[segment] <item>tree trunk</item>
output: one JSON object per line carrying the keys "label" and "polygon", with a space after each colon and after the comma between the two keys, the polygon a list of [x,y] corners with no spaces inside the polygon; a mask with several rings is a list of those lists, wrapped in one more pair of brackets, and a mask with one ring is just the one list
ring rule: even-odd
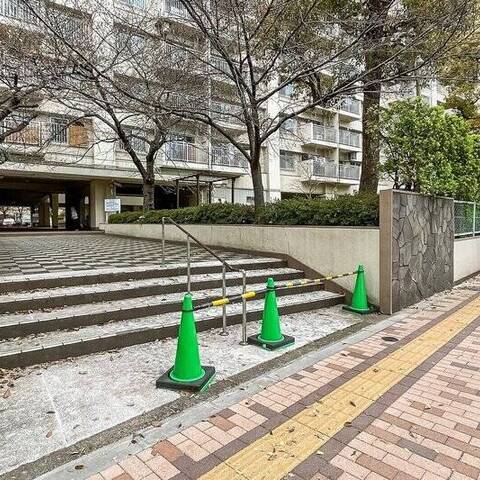
{"label": "tree trunk", "polygon": [[257,218],[257,220],[261,209],[265,204],[263,182],[262,175],[261,166],[258,153],[257,158],[252,157],[250,166],[254,193],[254,202]]}
{"label": "tree trunk", "polygon": [[153,210],[155,207],[155,182],[149,181],[143,181],[143,211]]}
{"label": "tree trunk", "polygon": [[[379,179],[378,174],[378,168],[380,160],[380,112],[381,84],[378,78],[372,78],[373,82],[364,89],[364,94],[362,118],[363,141],[362,150],[362,167],[359,190],[361,192],[377,192]],[[374,57],[367,60],[367,69],[373,68]]]}
{"label": "tree trunk", "polygon": [[146,162],[146,167],[147,175],[143,179],[143,211],[153,210],[155,207],[155,178],[154,163],[154,159],[153,155],[147,155]]}

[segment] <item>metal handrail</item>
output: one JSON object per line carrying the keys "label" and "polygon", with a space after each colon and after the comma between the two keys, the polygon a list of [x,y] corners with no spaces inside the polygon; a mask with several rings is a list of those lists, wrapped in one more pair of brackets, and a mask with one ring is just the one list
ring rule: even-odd
{"label": "metal handrail", "polygon": [[[191,256],[190,239],[192,240],[211,255],[222,264],[222,298],[226,298],[227,291],[226,288],[226,274],[227,270],[233,272],[238,272],[242,274],[243,295],[247,292],[246,274],[245,270],[233,267],[218,255],[170,217],[162,217],[162,262],[165,266],[165,221],[167,221],[176,227],[186,235],[187,239],[187,289],[188,293],[191,293]],[[247,345],[247,334],[246,330],[247,314],[246,298],[243,298],[242,313],[242,339],[239,345]],[[219,335],[228,335],[226,328],[227,327],[226,304],[222,305],[222,331]]]}

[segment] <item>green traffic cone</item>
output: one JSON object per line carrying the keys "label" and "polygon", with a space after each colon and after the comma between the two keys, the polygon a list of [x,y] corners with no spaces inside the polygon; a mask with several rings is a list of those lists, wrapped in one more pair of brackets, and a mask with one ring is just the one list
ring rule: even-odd
{"label": "green traffic cone", "polygon": [[370,307],[368,303],[366,288],[365,274],[363,265],[359,265],[357,270],[357,274],[351,305],[342,307],[346,310],[362,314],[367,314],[373,311]]}
{"label": "green traffic cone", "polygon": [[157,388],[181,389],[196,390],[202,390],[206,388],[212,379],[215,372],[214,367],[202,366],[200,362],[200,357],[194,317],[192,295],[186,294],[183,299],[181,319],[178,332],[178,339],[174,366],[159,378],[156,383]]}
{"label": "green traffic cone", "polygon": [[248,343],[260,346],[267,349],[272,350],[294,343],[294,338],[290,336],[281,334],[280,321],[276,297],[275,286],[273,278],[268,278],[267,283],[267,291],[265,295],[265,300],[262,321],[261,332],[260,334],[251,336],[247,338]]}

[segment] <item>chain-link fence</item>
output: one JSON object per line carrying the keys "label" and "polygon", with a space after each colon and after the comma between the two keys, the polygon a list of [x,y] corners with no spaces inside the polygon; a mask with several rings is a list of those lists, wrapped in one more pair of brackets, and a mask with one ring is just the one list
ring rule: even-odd
{"label": "chain-link fence", "polygon": [[455,237],[462,237],[480,235],[480,205],[475,202],[455,201],[454,206]]}

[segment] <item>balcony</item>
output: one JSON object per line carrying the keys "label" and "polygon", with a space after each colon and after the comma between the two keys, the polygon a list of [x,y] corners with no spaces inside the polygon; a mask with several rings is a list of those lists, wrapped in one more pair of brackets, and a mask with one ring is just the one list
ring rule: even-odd
{"label": "balcony", "polygon": [[241,168],[248,168],[248,162],[244,156],[234,147],[228,144],[217,144],[212,146],[212,166],[223,166]]}
{"label": "balcony", "polygon": [[[22,0],[0,0],[0,15],[27,23],[35,25],[39,25],[40,24],[39,20],[35,14],[30,10]],[[39,4],[35,7],[38,8]]]}
{"label": "balcony", "polygon": [[212,56],[210,62],[214,70],[219,71],[223,73],[230,73],[230,68],[227,61],[224,59],[219,57],[213,56]]}
{"label": "balcony", "polygon": [[312,176],[317,177],[338,178],[338,165],[330,161],[323,157],[313,157],[312,160]]}
{"label": "balcony", "polygon": [[119,2],[124,4],[128,6],[144,10],[146,7],[146,0],[118,0]]}
{"label": "balcony", "polygon": [[353,115],[358,116],[360,115],[361,105],[361,104],[360,100],[353,98],[345,98],[340,104],[338,108],[341,112],[346,112]]}
{"label": "balcony", "polygon": [[[10,145],[21,145],[24,147],[39,147],[47,145],[61,145],[73,147],[87,147],[90,143],[90,129],[80,123],[75,123],[69,124],[69,120],[60,118],[47,121],[32,120],[25,128],[6,137],[5,144]],[[18,123],[11,120],[5,120],[0,126],[0,132],[4,133],[14,128]]]}
{"label": "balcony", "polygon": [[355,131],[350,130],[343,128],[339,128],[339,144],[342,145],[351,147],[356,148],[360,148],[360,133]]}
{"label": "balcony", "polygon": [[310,123],[305,125],[303,130],[304,144],[308,145],[329,144],[337,144],[337,131],[335,127],[322,125],[323,124]]}
{"label": "balcony", "polygon": [[357,183],[360,177],[360,165],[342,164],[343,163],[338,164],[325,157],[317,156],[308,156],[307,159],[303,161],[302,181],[323,181],[329,183]]}
{"label": "balcony", "polygon": [[187,10],[180,0],[164,0],[164,7],[163,11],[166,16],[174,19],[189,20],[190,16]]}
{"label": "balcony", "polygon": [[173,141],[165,144],[165,160],[172,162],[192,163],[203,164],[208,164],[206,152],[201,149],[201,147],[195,144],[181,141]]}
{"label": "balcony", "polygon": [[231,129],[239,130],[243,130],[245,127],[243,120],[242,108],[238,105],[229,104],[224,102],[212,101],[211,108],[212,118],[226,125],[230,126]]}
{"label": "balcony", "polygon": [[344,164],[340,163],[339,166],[339,178],[342,179],[350,180],[354,180],[358,181],[360,179],[360,175],[361,169],[359,165]]}

